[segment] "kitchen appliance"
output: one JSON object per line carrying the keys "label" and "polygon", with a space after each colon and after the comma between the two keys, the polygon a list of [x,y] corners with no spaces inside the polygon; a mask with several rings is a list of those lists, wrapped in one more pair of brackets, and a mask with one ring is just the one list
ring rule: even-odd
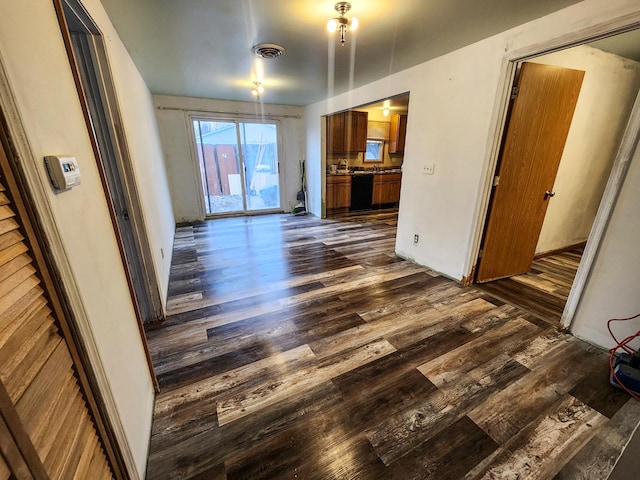
{"label": "kitchen appliance", "polygon": [[329,167],[329,173],[333,175],[337,173],[338,167],[337,169],[337,164],[330,164]]}
{"label": "kitchen appliance", "polygon": [[341,159],[338,164],[338,170],[339,170],[343,172],[348,171],[349,168],[348,161],[347,159]]}
{"label": "kitchen appliance", "polygon": [[351,185],[351,206],[350,210],[362,210],[371,209],[372,205],[373,183],[373,174],[362,174],[358,175],[353,175]]}

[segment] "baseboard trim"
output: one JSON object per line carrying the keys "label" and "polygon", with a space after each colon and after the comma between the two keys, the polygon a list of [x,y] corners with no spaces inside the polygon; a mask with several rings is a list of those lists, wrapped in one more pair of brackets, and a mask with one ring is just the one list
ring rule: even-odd
{"label": "baseboard trim", "polygon": [[574,244],[556,249],[538,253],[534,254],[534,260],[562,253],[573,250],[579,248],[584,248],[587,242],[585,241]]}

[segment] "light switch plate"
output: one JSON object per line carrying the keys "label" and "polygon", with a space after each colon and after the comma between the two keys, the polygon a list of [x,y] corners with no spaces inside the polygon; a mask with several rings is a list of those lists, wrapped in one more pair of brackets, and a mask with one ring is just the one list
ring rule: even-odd
{"label": "light switch plate", "polygon": [[435,165],[433,164],[424,164],[422,169],[422,173],[428,175],[433,175],[434,173],[434,169]]}

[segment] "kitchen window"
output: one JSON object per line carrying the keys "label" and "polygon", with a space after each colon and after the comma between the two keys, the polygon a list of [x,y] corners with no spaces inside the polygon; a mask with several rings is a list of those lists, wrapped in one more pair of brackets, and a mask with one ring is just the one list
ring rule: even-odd
{"label": "kitchen window", "polygon": [[367,140],[366,144],[366,148],[364,160],[366,162],[383,162],[384,141],[380,140]]}

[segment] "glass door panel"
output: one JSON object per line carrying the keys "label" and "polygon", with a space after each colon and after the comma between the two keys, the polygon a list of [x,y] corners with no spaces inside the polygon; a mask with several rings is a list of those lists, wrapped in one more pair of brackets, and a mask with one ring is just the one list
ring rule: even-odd
{"label": "glass door panel", "polygon": [[277,128],[275,124],[257,123],[240,123],[239,125],[244,164],[245,164],[245,189],[247,209],[251,211],[270,209],[278,209],[280,205],[279,172],[278,161]]}
{"label": "glass door panel", "polygon": [[237,145],[237,135],[235,122],[222,122],[198,120],[194,120],[193,123],[200,169],[203,186],[205,209],[207,216],[222,213],[242,212],[244,209],[240,162]]}
{"label": "glass door panel", "polygon": [[272,123],[252,123],[198,119],[193,119],[193,127],[204,196],[205,211],[207,216],[230,213],[280,209],[280,197],[277,134],[277,125]]}

